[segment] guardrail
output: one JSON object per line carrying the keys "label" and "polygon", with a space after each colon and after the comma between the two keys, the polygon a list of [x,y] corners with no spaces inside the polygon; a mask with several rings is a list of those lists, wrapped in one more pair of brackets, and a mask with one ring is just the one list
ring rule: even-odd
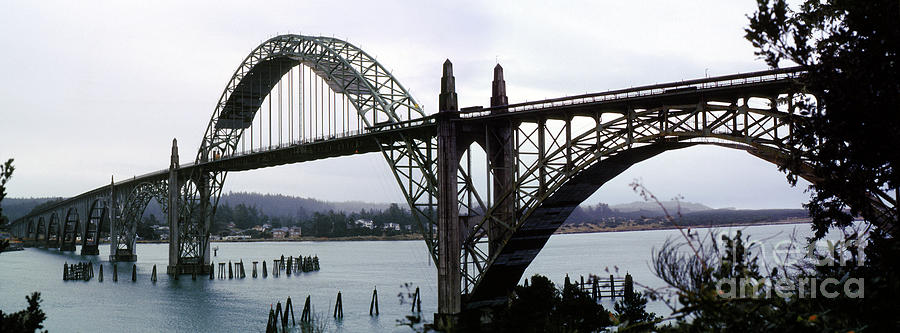
{"label": "guardrail", "polygon": [[652,85],[595,93],[520,103],[488,108],[468,108],[472,111],[461,110],[460,118],[471,118],[489,115],[493,111],[504,110],[510,112],[519,112],[533,110],[600,102],[605,102],[631,98],[651,96],[659,96],[670,93],[739,86],[758,83],[795,79],[804,73],[799,67],[770,70],[700,79]]}

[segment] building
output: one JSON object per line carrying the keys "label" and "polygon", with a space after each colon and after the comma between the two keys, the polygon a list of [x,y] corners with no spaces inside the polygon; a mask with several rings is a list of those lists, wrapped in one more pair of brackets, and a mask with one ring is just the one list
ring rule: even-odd
{"label": "building", "polygon": [[374,223],[372,220],[364,219],[359,219],[354,222],[354,224],[359,228],[374,229]]}
{"label": "building", "polygon": [[278,239],[283,239],[288,237],[290,233],[289,229],[285,227],[280,227],[282,228],[277,228],[272,230],[272,232],[273,238]]}
{"label": "building", "polygon": [[387,230],[391,230],[400,231],[401,226],[399,224],[395,223],[387,222],[389,223],[384,223],[383,228],[383,229]]}
{"label": "building", "polygon": [[294,226],[289,228],[289,236],[287,237],[294,238],[300,238],[302,235],[302,228],[299,226]]}
{"label": "building", "polygon": [[251,237],[247,235],[229,235],[231,236],[226,236],[222,239],[226,241],[243,240],[250,239]]}

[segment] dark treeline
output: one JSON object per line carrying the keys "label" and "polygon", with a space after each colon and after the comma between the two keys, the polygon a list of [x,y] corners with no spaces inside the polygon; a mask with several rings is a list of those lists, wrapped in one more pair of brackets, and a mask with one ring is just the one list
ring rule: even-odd
{"label": "dark treeline", "polygon": [[[356,212],[350,212],[330,210],[326,212],[315,212],[290,216],[282,216],[270,215],[254,206],[246,205],[242,203],[232,206],[226,203],[220,203],[215,216],[214,222],[211,227],[211,233],[224,235],[231,233],[235,229],[244,230],[268,224],[273,228],[300,226],[304,236],[333,237],[368,235],[388,235],[415,232],[419,232],[417,223],[409,211],[401,208],[396,204],[392,204],[386,209],[363,209]],[[372,221],[372,228],[367,228],[355,222],[359,220]],[[400,230],[384,229],[386,223],[394,223],[400,226]],[[259,236],[266,237],[265,233],[261,235],[251,234],[251,236]],[[233,224],[233,228],[228,227]]]}
{"label": "dark treeline", "polygon": [[[763,222],[773,222],[787,219],[804,218],[809,216],[805,209],[765,209],[755,210],[733,209],[710,209],[706,210],[681,212],[679,222],[684,225],[721,225]],[[629,221],[643,223],[655,223],[664,221],[665,214],[661,209],[655,210],[642,209],[631,211],[622,211],[612,208],[606,204],[601,203],[593,206],[578,206],[566,220],[566,224],[583,224],[587,223],[603,225],[609,227],[615,227],[624,222]],[[667,212],[674,217],[679,217],[679,212],[676,208]]]}

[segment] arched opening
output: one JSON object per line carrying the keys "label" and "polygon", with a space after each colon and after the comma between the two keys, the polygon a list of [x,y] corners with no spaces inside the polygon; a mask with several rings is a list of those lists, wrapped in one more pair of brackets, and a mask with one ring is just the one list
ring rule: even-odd
{"label": "arched opening", "polygon": [[35,232],[34,227],[35,227],[33,219],[29,219],[31,220],[28,220],[26,232],[24,238],[27,240],[31,240],[34,238]]}
{"label": "arched opening", "polygon": [[47,238],[46,236],[47,244],[46,242],[48,248],[59,248],[61,244],[60,239],[61,229],[62,227],[59,221],[58,213],[54,211],[51,215],[47,230]]}
{"label": "arched opening", "polygon": [[[138,238],[138,228],[141,223],[144,214],[151,200],[155,199],[161,208],[161,217],[164,220],[146,221],[150,223],[165,224],[167,188],[165,184],[160,182],[139,184],[133,188],[129,194],[124,198],[124,202],[121,207],[121,214],[117,216],[116,225],[112,227],[110,236],[111,246],[111,261],[136,261],[136,242]],[[98,220],[101,225],[105,218],[107,209],[104,204],[104,209],[97,209],[100,216]],[[165,231],[170,227],[165,226]]]}
{"label": "arched opening", "polygon": [[37,241],[41,241],[46,239],[46,226],[43,215],[37,219],[39,220],[38,221],[37,226],[34,232],[34,239]]}
{"label": "arched opening", "polygon": [[99,248],[98,248],[101,235],[100,234],[103,227],[103,223],[107,214],[106,201],[101,199],[96,199],[91,204],[88,213],[88,217],[84,229],[84,234],[81,241],[82,246],[81,255],[95,255],[99,254]]}
{"label": "arched opening", "polygon": [[62,236],[60,248],[61,251],[75,251],[77,239],[79,235],[80,220],[77,208],[73,207],[67,210]]}

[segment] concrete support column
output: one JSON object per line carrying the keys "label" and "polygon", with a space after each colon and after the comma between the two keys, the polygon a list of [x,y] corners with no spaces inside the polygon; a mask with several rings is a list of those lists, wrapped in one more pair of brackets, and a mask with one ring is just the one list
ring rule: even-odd
{"label": "concrete support column", "polygon": [[179,216],[178,197],[180,185],[178,181],[177,169],[179,168],[179,161],[177,144],[177,140],[173,138],[173,143],[170,164],[168,185],[167,220],[170,229],[169,242],[169,263],[167,269],[168,274],[177,274],[177,267],[179,263],[180,245],[179,234]]}
{"label": "concrete support column", "polygon": [[[116,199],[114,181],[114,177],[111,175],[111,182],[109,188],[109,198],[108,200],[109,204],[107,209],[110,231],[109,233],[110,237],[110,250],[109,252],[110,256],[109,261],[117,261],[116,256],[118,245],[118,231],[119,225],[116,207]],[[102,231],[98,230],[98,239]]]}
{"label": "concrete support column", "polygon": [[461,310],[461,278],[460,265],[461,239],[457,192],[457,178],[459,163],[459,158],[457,148],[457,139],[458,133],[454,121],[458,116],[458,107],[451,61],[447,60],[443,66],[443,75],[441,79],[441,92],[439,98],[437,169],[438,191],[438,312],[435,316],[435,323],[440,326],[454,325]]}
{"label": "concrete support column", "polygon": [[[510,232],[508,226],[512,226],[515,222],[515,192],[508,196],[504,197],[510,190],[514,183],[515,167],[514,144],[514,126],[508,119],[488,123],[486,143],[486,153],[490,161],[491,172],[494,177],[493,181],[494,217],[506,226],[502,225],[495,220],[491,220],[489,232],[489,254],[493,255],[499,251],[503,241]],[[492,108],[508,105],[508,100],[503,72],[503,68],[499,64],[494,67],[494,75],[492,85],[492,96],[490,100]],[[499,114],[509,112],[505,109],[492,110],[492,114]]]}

